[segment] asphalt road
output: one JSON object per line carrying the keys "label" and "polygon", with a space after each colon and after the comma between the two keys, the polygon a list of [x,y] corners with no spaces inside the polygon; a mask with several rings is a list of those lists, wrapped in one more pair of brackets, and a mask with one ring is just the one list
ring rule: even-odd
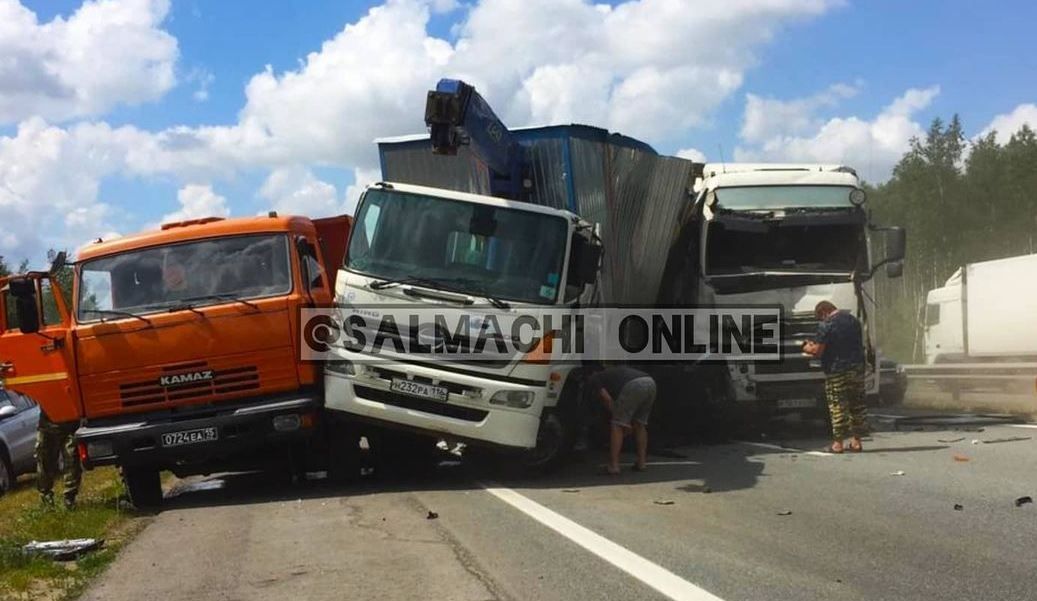
{"label": "asphalt road", "polygon": [[826,455],[821,438],[771,437],[765,440],[683,448],[654,459],[649,471],[612,478],[597,474],[599,457],[590,454],[554,476],[537,480],[500,480],[462,465],[444,464],[420,480],[371,481],[343,489],[316,482],[300,487],[274,483],[257,474],[225,476],[176,483],[165,508],[85,596],[85,600],[191,599],[433,599],[438,601],[505,599],[581,600],[602,599],[831,599],[1017,600],[1037,598],[1037,504],[1015,505],[1016,498],[1037,495],[1037,427],[998,425],[926,425],[877,419],[878,430],[862,455]]}

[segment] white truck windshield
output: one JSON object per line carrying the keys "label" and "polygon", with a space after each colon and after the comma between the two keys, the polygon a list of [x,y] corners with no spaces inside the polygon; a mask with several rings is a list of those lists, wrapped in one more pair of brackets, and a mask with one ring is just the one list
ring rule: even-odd
{"label": "white truck windshield", "polygon": [[284,234],[262,234],[204,240],[132,251],[84,262],[80,268],[80,280],[78,304],[78,321],[83,322],[96,321],[112,317],[114,313],[138,315],[163,311],[186,304],[194,306],[224,302],[229,299],[247,299],[287,294],[292,287],[287,238]]}
{"label": "white truck windshield", "polygon": [[730,210],[772,210],[796,208],[844,208],[852,206],[848,196],[855,188],[846,186],[802,185],[783,185],[781,186],[739,186],[718,188],[715,192],[717,204],[720,208]]}
{"label": "white truck windshield", "polygon": [[366,194],[357,216],[347,258],[347,269],[386,280],[418,278],[472,294],[516,301],[542,304],[555,302],[560,284],[566,244],[567,228],[564,218],[552,215],[388,190],[371,189]]}

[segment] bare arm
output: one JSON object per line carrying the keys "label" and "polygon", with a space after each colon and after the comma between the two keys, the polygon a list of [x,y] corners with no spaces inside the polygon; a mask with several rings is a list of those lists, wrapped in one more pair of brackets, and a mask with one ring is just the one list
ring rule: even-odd
{"label": "bare arm", "polygon": [[608,411],[611,413],[613,405],[613,400],[606,388],[602,387],[599,390],[599,397]]}

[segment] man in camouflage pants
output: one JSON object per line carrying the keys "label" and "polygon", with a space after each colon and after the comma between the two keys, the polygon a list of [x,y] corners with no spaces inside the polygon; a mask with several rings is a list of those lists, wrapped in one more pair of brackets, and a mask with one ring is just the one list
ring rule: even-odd
{"label": "man in camouflage pants", "polygon": [[849,451],[862,452],[862,438],[868,432],[864,385],[865,359],[861,324],[852,314],[839,310],[830,301],[821,301],[815,308],[815,315],[819,321],[817,337],[804,343],[803,352],[819,357],[825,374],[825,390],[830,412],[833,434],[833,442],[827,450],[833,453],[844,453],[844,439],[850,438]]}
{"label": "man in camouflage pants", "polygon": [[56,424],[49,419],[41,408],[35,450],[37,462],[37,488],[41,496],[42,504],[53,507],[54,501],[53,489],[55,480],[60,470],[59,456],[64,455],[65,465],[63,498],[65,507],[69,509],[74,508],[81,481],[82,467],[75,446],[74,435],[77,423]]}

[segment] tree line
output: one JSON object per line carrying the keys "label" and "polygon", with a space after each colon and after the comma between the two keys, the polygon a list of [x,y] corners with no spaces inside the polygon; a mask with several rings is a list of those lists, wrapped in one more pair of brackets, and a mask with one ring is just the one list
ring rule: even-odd
{"label": "tree line", "polygon": [[968,142],[957,114],[948,122],[935,118],[924,137],[912,140],[910,148],[893,169],[891,178],[883,184],[868,187],[869,203],[877,223],[902,226],[907,229],[908,245],[903,278],[892,280],[877,276],[876,291],[879,339],[884,353],[902,362],[921,362],[924,350],[921,324],[927,291],[940,287],[959,268],[966,264],[1037,252],[1037,134],[1026,124],[1002,144],[997,141],[996,131]]}

